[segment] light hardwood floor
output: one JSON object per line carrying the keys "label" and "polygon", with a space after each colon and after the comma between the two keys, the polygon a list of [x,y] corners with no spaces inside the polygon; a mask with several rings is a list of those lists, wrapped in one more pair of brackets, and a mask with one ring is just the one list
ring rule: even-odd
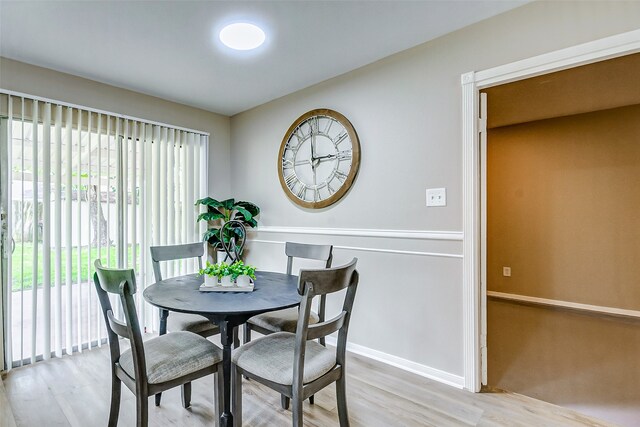
{"label": "light hardwood floor", "polygon": [[[500,392],[471,393],[448,386],[357,355],[349,355],[347,367],[348,377],[348,402],[352,426],[562,426],[611,426],[572,411],[516,394]],[[2,376],[4,385],[0,381],[0,427],[25,426],[75,426],[82,427],[107,425],[110,391],[110,376],[107,346],[101,348],[14,369]],[[163,393],[162,405],[156,408],[150,400],[149,413],[150,426],[213,426],[213,378],[207,377],[193,383],[192,408],[186,409],[181,408],[179,388]],[[280,408],[280,396],[253,381],[247,381],[243,388],[244,426],[286,426],[291,424],[291,413]],[[334,387],[330,387],[316,394],[315,406],[305,402],[305,426],[338,426]],[[123,386],[119,426],[131,426],[135,425],[135,401],[132,394]]]}

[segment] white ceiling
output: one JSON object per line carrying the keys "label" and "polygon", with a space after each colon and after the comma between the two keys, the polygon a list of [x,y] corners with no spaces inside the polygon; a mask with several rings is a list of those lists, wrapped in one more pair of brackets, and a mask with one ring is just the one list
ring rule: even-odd
{"label": "white ceiling", "polygon": [[[16,1],[0,0],[0,56],[37,65],[227,115],[232,115],[346,72],[524,4],[527,0],[373,1],[45,1]],[[217,40],[217,33],[226,23],[244,20],[260,25],[267,33],[267,40],[261,48],[250,52],[236,52],[225,47]]]}

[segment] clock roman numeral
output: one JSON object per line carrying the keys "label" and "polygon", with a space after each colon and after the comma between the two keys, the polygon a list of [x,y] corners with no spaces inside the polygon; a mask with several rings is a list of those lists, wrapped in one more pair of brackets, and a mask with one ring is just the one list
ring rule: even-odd
{"label": "clock roman numeral", "polygon": [[311,133],[314,134],[318,134],[319,132],[319,118],[316,116],[310,119],[309,125],[311,129]]}
{"label": "clock roman numeral", "polygon": [[[293,131],[291,138],[290,138],[288,143],[289,147],[293,150],[297,150],[302,142],[305,140],[306,136],[302,130],[300,126]],[[297,141],[297,144],[293,145],[293,139],[294,135]]]}
{"label": "clock roman numeral", "polygon": [[328,135],[334,121],[333,119],[329,119],[324,131],[322,132],[326,135]]}
{"label": "clock roman numeral", "polygon": [[352,157],[352,150],[343,150],[345,151],[340,151],[337,156],[338,160],[350,160]]}
{"label": "clock roman numeral", "polygon": [[342,172],[338,170],[335,171],[335,175],[343,184],[348,176]]}
{"label": "clock roman numeral", "polygon": [[293,189],[293,188],[298,181],[297,177],[295,173],[291,173],[284,178],[285,180],[286,185],[291,189]]}
{"label": "clock roman numeral", "polygon": [[297,193],[297,197],[304,200],[304,196],[306,195],[307,186],[305,185],[306,184],[300,183],[301,185]]}
{"label": "clock roman numeral", "polygon": [[337,146],[342,142],[348,137],[348,133],[344,131],[343,132],[339,134],[334,142],[334,145]]}
{"label": "clock roman numeral", "polygon": [[290,159],[283,159],[283,160],[282,164],[283,168],[292,168],[294,165],[293,161]]}
{"label": "clock roman numeral", "polygon": [[[300,139],[297,134],[293,134],[287,143],[286,148],[288,150],[290,150],[296,153],[300,145]],[[294,142],[293,137],[295,136],[297,140],[297,142],[298,143]]]}

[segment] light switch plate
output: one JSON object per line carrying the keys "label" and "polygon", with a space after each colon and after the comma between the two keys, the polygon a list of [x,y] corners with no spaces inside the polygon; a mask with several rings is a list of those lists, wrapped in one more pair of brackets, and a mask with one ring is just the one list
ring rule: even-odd
{"label": "light switch plate", "polygon": [[434,188],[432,189],[426,189],[426,206],[431,207],[439,207],[446,206],[446,188]]}

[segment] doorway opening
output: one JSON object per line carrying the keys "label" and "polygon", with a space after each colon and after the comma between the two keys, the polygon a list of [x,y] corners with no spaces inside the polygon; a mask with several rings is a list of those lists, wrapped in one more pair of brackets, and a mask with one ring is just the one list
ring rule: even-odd
{"label": "doorway opening", "polygon": [[634,76],[640,75],[640,54],[633,54],[486,89],[488,101],[486,166],[487,306],[487,355],[488,385],[530,396],[624,425],[630,425],[640,417],[640,393],[635,386],[640,380],[636,360],[640,345],[640,265],[637,261],[640,248],[640,226],[637,213],[640,203],[640,144],[640,85],[635,84]]}

